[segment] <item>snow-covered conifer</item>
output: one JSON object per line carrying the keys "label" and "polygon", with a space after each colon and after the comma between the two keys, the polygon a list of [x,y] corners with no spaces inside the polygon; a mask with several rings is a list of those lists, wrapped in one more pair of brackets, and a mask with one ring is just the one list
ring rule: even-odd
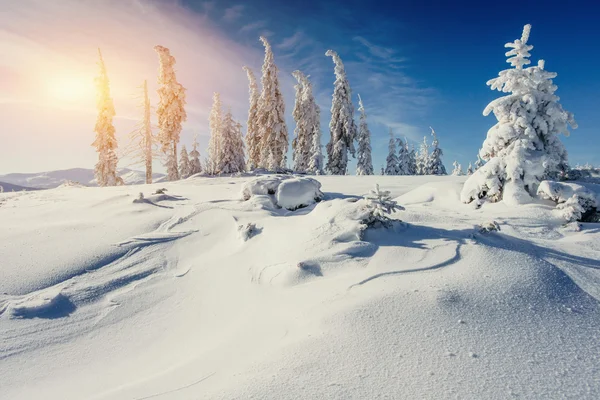
{"label": "snow-covered conifer", "polygon": [[238,172],[242,172],[246,170],[246,165],[244,144],[244,140],[242,132],[242,126],[239,122],[235,122],[234,127],[234,134],[233,139],[234,147],[234,164]]}
{"label": "snow-covered conifer", "polygon": [[223,124],[222,117],[222,107],[219,93],[215,92],[213,96],[213,103],[209,117],[210,136],[208,148],[207,163],[205,164],[206,172],[213,175],[220,173],[219,168],[222,161],[222,128]]}
{"label": "snow-covered conifer", "polygon": [[538,185],[543,179],[561,174],[566,169],[567,161],[566,152],[557,135],[561,133],[568,135],[568,126],[577,127],[572,114],[564,110],[558,102],[559,98],[554,93],[557,88],[551,81],[557,74],[545,71],[543,60],[537,66],[522,68],[529,63],[529,52],[533,47],[528,42],[531,26],[526,24],[521,38],[504,46],[512,49],[506,53],[509,62],[514,68],[501,71],[498,77],[486,82],[492,88],[509,94],[491,102],[483,112],[487,117],[492,111],[499,122],[489,130],[479,154],[487,163],[476,171],[466,182],[461,195],[462,202],[466,202],[485,197],[495,201],[504,200],[513,204],[525,203],[536,193]]}
{"label": "snow-covered conifer", "polygon": [[297,70],[291,74],[296,78],[297,82],[295,86],[295,103],[292,115],[296,123],[296,126],[294,131],[295,137],[292,142],[293,154],[293,170],[297,172],[305,172],[308,166],[308,162],[310,146],[309,137],[309,128],[306,114],[304,92],[304,84],[306,77],[301,71]]}
{"label": "snow-covered conifer", "polygon": [[273,53],[271,47],[266,38],[261,36],[260,38],[265,48],[265,54],[264,63],[262,69],[262,90],[258,107],[258,135],[260,138],[261,153],[260,160],[260,167],[266,168],[273,171],[286,168],[286,155],[288,148],[288,133],[285,121],[285,107],[284,100],[279,87],[278,73],[278,69],[274,62]]}
{"label": "snow-covered conifer", "polygon": [[306,172],[310,174],[319,175],[323,174],[323,158],[321,140],[320,109],[315,100],[312,89],[312,85],[306,76],[305,76],[303,81],[304,115],[308,129],[308,155]]}
{"label": "snow-covered conifer", "polygon": [[475,163],[475,171],[482,167],[484,165],[484,161],[481,158],[479,154],[477,154],[477,161]]}
{"label": "snow-covered conifer", "polygon": [[228,110],[223,119],[221,130],[221,158],[218,167],[219,173],[230,174],[241,172],[245,170],[245,165],[243,141],[241,133],[241,125],[233,119],[231,110]]}
{"label": "snow-covered conifer", "polygon": [[167,157],[166,165],[167,169],[168,180],[172,181],[179,179],[177,159],[177,144],[179,143],[182,122],[187,121],[187,115],[185,109],[186,99],[185,88],[177,81],[174,66],[176,62],[175,58],[171,55],[169,49],[162,46],[158,45],[153,48],[158,53],[160,64],[158,82],[160,86],[158,90],[159,98],[159,105],[157,111],[159,130],[158,139],[161,145],[161,148]]}
{"label": "snow-covered conifer", "polygon": [[472,175],[474,171],[473,172],[473,167],[471,163],[470,161],[467,169],[467,174],[468,176]]}
{"label": "snow-covered conifer", "polygon": [[198,173],[202,172],[202,168],[200,160],[200,151],[199,153],[198,146],[197,137],[194,137],[194,140],[192,150],[189,154],[190,166],[190,175],[198,174]]}
{"label": "snow-covered conifer", "polygon": [[439,147],[439,143],[435,132],[432,127],[430,127],[433,138],[432,147],[433,149],[430,156],[428,160],[428,164],[427,169],[429,174],[436,175],[446,175],[447,173],[444,165],[441,158],[443,154],[442,150]]}
{"label": "snow-covered conifer", "polygon": [[416,157],[415,164],[416,162],[416,171],[415,171],[417,175],[429,175],[430,173],[428,168],[429,164],[429,156],[430,158],[429,150],[429,146],[426,137],[424,137],[423,142],[420,147],[420,149]]}
{"label": "snow-covered conifer", "polygon": [[117,166],[118,158],[116,153],[117,143],[113,121],[115,115],[115,111],[112,98],[110,94],[110,86],[106,68],[99,48],[98,50],[99,58],[100,75],[95,78],[98,116],[96,122],[94,130],[96,134],[94,142],[92,144],[98,153],[98,161],[95,167],[95,176],[99,186],[114,186],[123,182],[117,175]]}
{"label": "snow-covered conifer", "polygon": [[137,125],[135,130],[130,135],[131,142],[129,147],[126,151],[127,155],[131,154],[135,159],[134,164],[144,164],[146,175],[146,184],[151,184],[153,172],[152,163],[155,152],[155,139],[152,133],[151,120],[151,108],[146,79],[142,87],[143,91],[143,96],[141,106],[143,109],[143,117],[141,122]]}
{"label": "snow-covered conifer", "polygon": [[248,154],[248,168],[251,170],[256,168],[260,165],[261,147],[260,149],[261,140],[259,136],[258,113],[260,94],[255,76],[251,69],[244,65],[243,70],[246,71],[249,83],[249,108],[247,124],[246,143]]}
{"label": "snow-covered conifer", "polygon": [[416,161],[417,155],[416,153],[414,144],[411,145],[410,149],[409,151],[409,146],[407,138],[405,136],[405,139],[406,149],[408,153],[409,167],[409,175],[417,175],[417,166]]}
{"label": "snow-covered conifer", "polygon": [[335,51],[328,50],[325,55],[332,57],[335,65],[334,71],[336,78],[334,85],[334,92],[332,96],[332,100],[330,128],[330,141],[326,147],[328,156],[327,169],[332,175],[343,175],[346,173],[348,160],[348,151],[354,156],[355,154],[354,141],[357,135],[357,129],[354,120],[354,108],[351,97],[351,91],[342,61]]}
{"label": "snow-covered conifer", "polygon": [[183,145],[181,150],[179,164],[179,175],[181,179],[185,179],[191,175],[191,167],[189,157],[185,145]]}
{"label": "snow-covered conifer", "polygon": [[454,169],[453,170],[452,175],[455,176],[460,176],[464,175],[461,164],[460,164],[456,161],[454,161],[453,164]]}
{"label": "snow-covered conifer", "polygon": [[411,175],[410,160],[410,155],[408,151],[408,146],[401,138],[397,138],[398,158],[398,175]]}
{"label": "snow-covered conifer", "polygon": [[366,121],[367,117],[361,97],[358,94],[359,102],[360,121],[357,140],[358,144],[357,157],[358,158],[356,175],[374,175],[373,168],[371,150],[371,134]]}
{"label": "snow-covered conifer", "polygon": [[390,136],[388,148],[389,151],[386,160],[386,164],[385,175],[398,175],[399,171],[398,158],[396,152],[396,139],[394,136],[391,127],[389,133]]}

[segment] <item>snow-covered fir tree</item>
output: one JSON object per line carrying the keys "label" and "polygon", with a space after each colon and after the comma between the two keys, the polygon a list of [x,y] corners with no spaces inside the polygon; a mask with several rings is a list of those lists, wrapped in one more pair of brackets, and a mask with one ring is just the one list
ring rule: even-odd
{"label": "snow-covered fir tree", "polygon": [[396,152],[396,138],[394,137],[392,129],[390,127],[389,133],[390,137],[388,147],[388,155],[386,159],[386,164],[385,175],[398,175],[399,171],[398,158]]}
{"label": "snow-covered fir tree", "polygon": [[167,168],[167,178],[171,181],[179,179],[177,159],[177,144],[179,143],[182,126],[182,122],[187,121],[187,115],[185,109],[186,100],[185,88],[177,81],[174,66],[176,62],[175,58],[171,55],[168,48],[159,45],[154,47],[159,57],[160,66],[158,79],[159,87],[158,91],[159,97],[159,103],[157,111],[159,130],[158,139],[167,158],[166,166]]}
{"label": "snow-covered fir tree", "polygon": [[474,171],[473,168],[472,164],[473,163],[469,162],[467,170],[467,174],[468,176],[472,175]]}
{"label": "snow-covered fir tree", "polygon": [[461,164],[460,164],[456,161],[454,161],[453,164],[454,169],[453,170],[452,175],[455,176],[459,176],[464,175]]}
{"label": "snow-covered fir tree", "polygon": [[554,93],[557,88],[552,82],[557,73],[547,72],[543,60],[537,66],[522,68],[529,64],[530,50],[534,47],[528,44],[531,26],[526,24],[521,38],[504,46],[510,49],[506,54],[508,61],[513,68],[500,72],[498,77],[486,82],[493,89],[509,94],[491,102],[483,112],[487,117],[492,111],[499,122],[490,129],[479,153],[486,164],[477,170],[466,182],[461,193],[462,202],[468,202],[485,197],[493,201],[503,200],[511,204],[519,204],[529,201],[542,180],[560,175],[567,167],[567,153],[557,137],[559,133],[569,134],[568,127],[576,128],[577,126],[572,114],[564,110],[558,102],[559,98]]}
{"label": "snow-covered fir tree", "polygon": [[98,50],[100,74],[95,78],[96,90],[96,97],[98,114],[94,130],[96,134],[94,142],[92,144],[98,153],[98,161],[95,167],[95,176],[99,186],[114,186],[123,182],[117,175],[117,168],[118,158],[116,153],[117,145],[117,141],[115,135],[115,128],[113,124],[113,119],[115,112],[113,101],[110,92],[110,86],[106,68],[99,48]]}
{"label": "snow-covered fir tree", "polygon": [[343,175],[346,173],[348,161],[348,151],[355,157],[354,141],[357,135],[357,129],[354,120],[354,107],[352,101],[350,87],[342,61],[335,51],[328,50],[325,55],[332,57],[335,65],[334,71],[336,78],[334,85],[334,91],[332,98],[330,129],[330,141],[326,147],[328,157],[326,169],[333,175]]}
{"label": "snow-covered fir tree", "polygon": [[380,175],[385,175],[385,170],[383,165],[381,166]]}
{"label": "snow-covered fir tree", "polygon": [[404,143],[401,138],[397,138],[398,158],[398,175],[411,175],[410,156],[407,143]]}
{"label": "snow-covered fir tree", "polygon": [[435,175],[448,175],[441,159],[443,154],[441,148],[439,148],[439,144],[436,133],[432,127],[430,127],[433,138],[432,147],[433,149],[429,158],[428,159],[428,164],[427,166],[428,174]]}
{"label": "snow-covered fir tree", "polygon": [[323,174],[323,158],[321,140],[320,109],[316,102],[313,94],[312,85],[307,76],[303,76],[303,106],[305,123],[308,129],[308,155],[306,171],[308,174],[319,175]]}
{"label": "snow-covered fir tree", "polygon": [[181,149],[179,164],[179,175],[181,179],[185,179],[191,175],[191,167],[189,158],[187,150],[184,144]]}
{"label": "snow-covered fir tree", "polygon": [[198,149],[198,144],[197,137],[194,137],[193,145],[192,150],[189,154],[190,166],[190,175],[198,174],[198,173],[202,172],[202,168],[200,158],[200,153]]}
{"label": "snow-covered fir tree", "polygon": [[307,111],[305,107],[307,106],[305,99],[304,88],[304,84],[306,80],[306,76],[300,71],[296,70],[291,74],[296,78],[297,82],[295,86],[295,103],[292,115],[296,123],[294,132],[295,136],[292,142],[293,156],[293,170],[297,172],[306,172],[308,165],[311,144],[309,138],[310,131],[309,122],[306,116]]}
{"label": "snow-covered fir tree", "polygon": [[359,102],[360,121],[357,140],[358,144],[357,157],[357,166],[356,175],[373,175],[372,155],[371,154],[372,149],[371,146],[371,133],[368,127],[367,121],[367,117],[361,97],[358,94]]}
{"label": "snow-covered fir tree", "polygon": [[254,74],[251,69],[244,65],[243,69],[247,74],[249,85],[249,109],[247,123],[246,143],[248,154],[248,169],[252,170],[256,168],[260,165],[261,147],[260,149],[261,140],[259,136],[258,113],[260,94],[257,82]]}
{"label": "snow-covered fir tree", "polygon": [[233,139],[234,161],[234,165],[238,172],[246,171],[246,165],[247,165],[245,157],[244,140],[242,130],[242,125],[236,121],[234,125]]}
{"label": "snow-covered fir tree", "polygon": [[416,161],[417,155],[416,153],[414,144],[411,145],[410,149],[409,151],[409,146],[408,141],[405,136],[405,138],[406,148],[408,153],[409,165],[410,176],[411,175],[417,175],[417,166]]}
{"label": "snow-covered fir tree", "polygon": [[142,100],[141,105],[143,112],[142,121],[136,125],[136,129],[130,133],[130,145],[125,153],[134,157],[134,164],[139,164],[144,165],[146,174],[146,184],[151,184],[153,171],[152,164],[155,153],[155,138],[152,133],[151,118],[151,107],[148,92],[147,81],[145,80],[142,86]]}
{"label": "snow-covered fir tree", "polygon": [[284,100],[279,87],[278,73],[278,69],[274,62],[272,49],[266,38],[261,36],[260,38],[265,48],[265,56],[262,71],[262,90],[258,106],[258,135],[260,138],[261,153],[259,166],[273,171],[286,168],[286,155],[288,148],[288,133],[285,118],[285,107]]}
{"label": "snow-covered fir tree", "polygon": [[415,160],[416,166],[415,171],[417,175],[429,175],[430,173],[428,168],[429,164],[429,158],[430,156],[429,151],[429,147],[426,136],[424,137],[418,153]]}
{"label": "snow-covered fir tree", "polygon": [[481,158],[479,154],[477,154],[477,161],[475,163],[475,171],[482,167],[484,165],[484,161]]}
{"label": "snow-covered fir tree", "polygon": [[222,157],[222,128],[223,124],[222,117],[222,107],[219,93],[215,92],[213,95],[213,103],[209,117],[210,139],[209,138],[207,161],[205,167],[207,173],[214,175],[220,173],[219,166],[221,165]]}

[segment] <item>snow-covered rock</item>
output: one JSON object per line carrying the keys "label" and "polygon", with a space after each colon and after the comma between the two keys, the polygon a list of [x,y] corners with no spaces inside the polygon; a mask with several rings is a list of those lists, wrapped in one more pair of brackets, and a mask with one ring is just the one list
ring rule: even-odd
{"label": "snow-covered rock", "polygon": [[323,198],[323,193],[320,191],[321,183],[311,178],[301,177],[282,181],[277,189],[276,198],[277,203],[280,207],[293,210],[311,205],[319,201]]}
{"label": "snow-covered rock", "polygon": [[547,181],[543,181],[540,185],[537,192],[538,196],[542,198],[554,201],[557,205],[557,209],[567,222],[578,221],[598,220],[597,212],[600,207],[600,185],[587,184],[587,186],[583,183]]}

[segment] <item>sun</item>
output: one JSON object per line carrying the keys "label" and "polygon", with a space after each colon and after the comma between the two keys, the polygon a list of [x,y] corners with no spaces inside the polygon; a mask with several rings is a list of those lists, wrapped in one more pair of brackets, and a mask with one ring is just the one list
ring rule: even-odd
{"label": "sun", "polygon": [[72,74],[63,74],[47,79],[47,91],[49,98],[59,102],[72,103],[88,100],[87,99],[94,96],[94,87],[93,80],[81,75],[70,73]]}

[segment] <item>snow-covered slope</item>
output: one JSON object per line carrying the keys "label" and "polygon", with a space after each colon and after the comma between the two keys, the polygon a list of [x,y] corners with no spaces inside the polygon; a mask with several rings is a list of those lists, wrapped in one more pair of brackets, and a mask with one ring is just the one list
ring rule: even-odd
{"label": "snow-covered slope", "polygon": [[[93,169],[73,168],[74,169],[61,170],[37,173],[13,173],[4,175],[0,175],[0,181],[27,187],[33,187],[46,189],[58,187],[66,181],[71,181],[78,182],[87,186],[96,186]],[[125,168],[118,171],[120,175],[128,185],[135,184],[143,184],[145,181],[145,172]],[[152,176],[156,179],[164,178],[164,174],[156,173]]]}
{"label": "snow-covered slope", "polygon": [[[0,194],[0,238],[0,398],[5,399],[384,399],[459,399],[556,398],[593,399],[600,398],[600,231],[594,224],[565,225],[548,202],[510,208],[499,202],[477,209],[458,201],[464,177],[369,176],[319,176],[325,201],[294,211],[273,208],[265,195],[241,201],[241,187],[252,178],[192,178],[185,181],[137,187],[96,188],[62,187],[47,191]],[[370,230],[361,239],[356,197],[367,193],[377,182],[407,209],[393,215],[407,223],[392,230]],[[245,241],[238,227],[255,223],[254,235]],[[501,231],[480,229],[495,220]],[[158,187],[167,187],[167,195],[150,195]],[[134,202],[144,190],[144,199]]]}
{"label": "snow-covered slope", "polygon": [[17,191],[21,191],[26,190],[24,191],[34,190],[38,190],[40,189],[30,187],[26,187],[9,183],[0,181],[0,187],[1,187],[0,191],[8,192]]}

